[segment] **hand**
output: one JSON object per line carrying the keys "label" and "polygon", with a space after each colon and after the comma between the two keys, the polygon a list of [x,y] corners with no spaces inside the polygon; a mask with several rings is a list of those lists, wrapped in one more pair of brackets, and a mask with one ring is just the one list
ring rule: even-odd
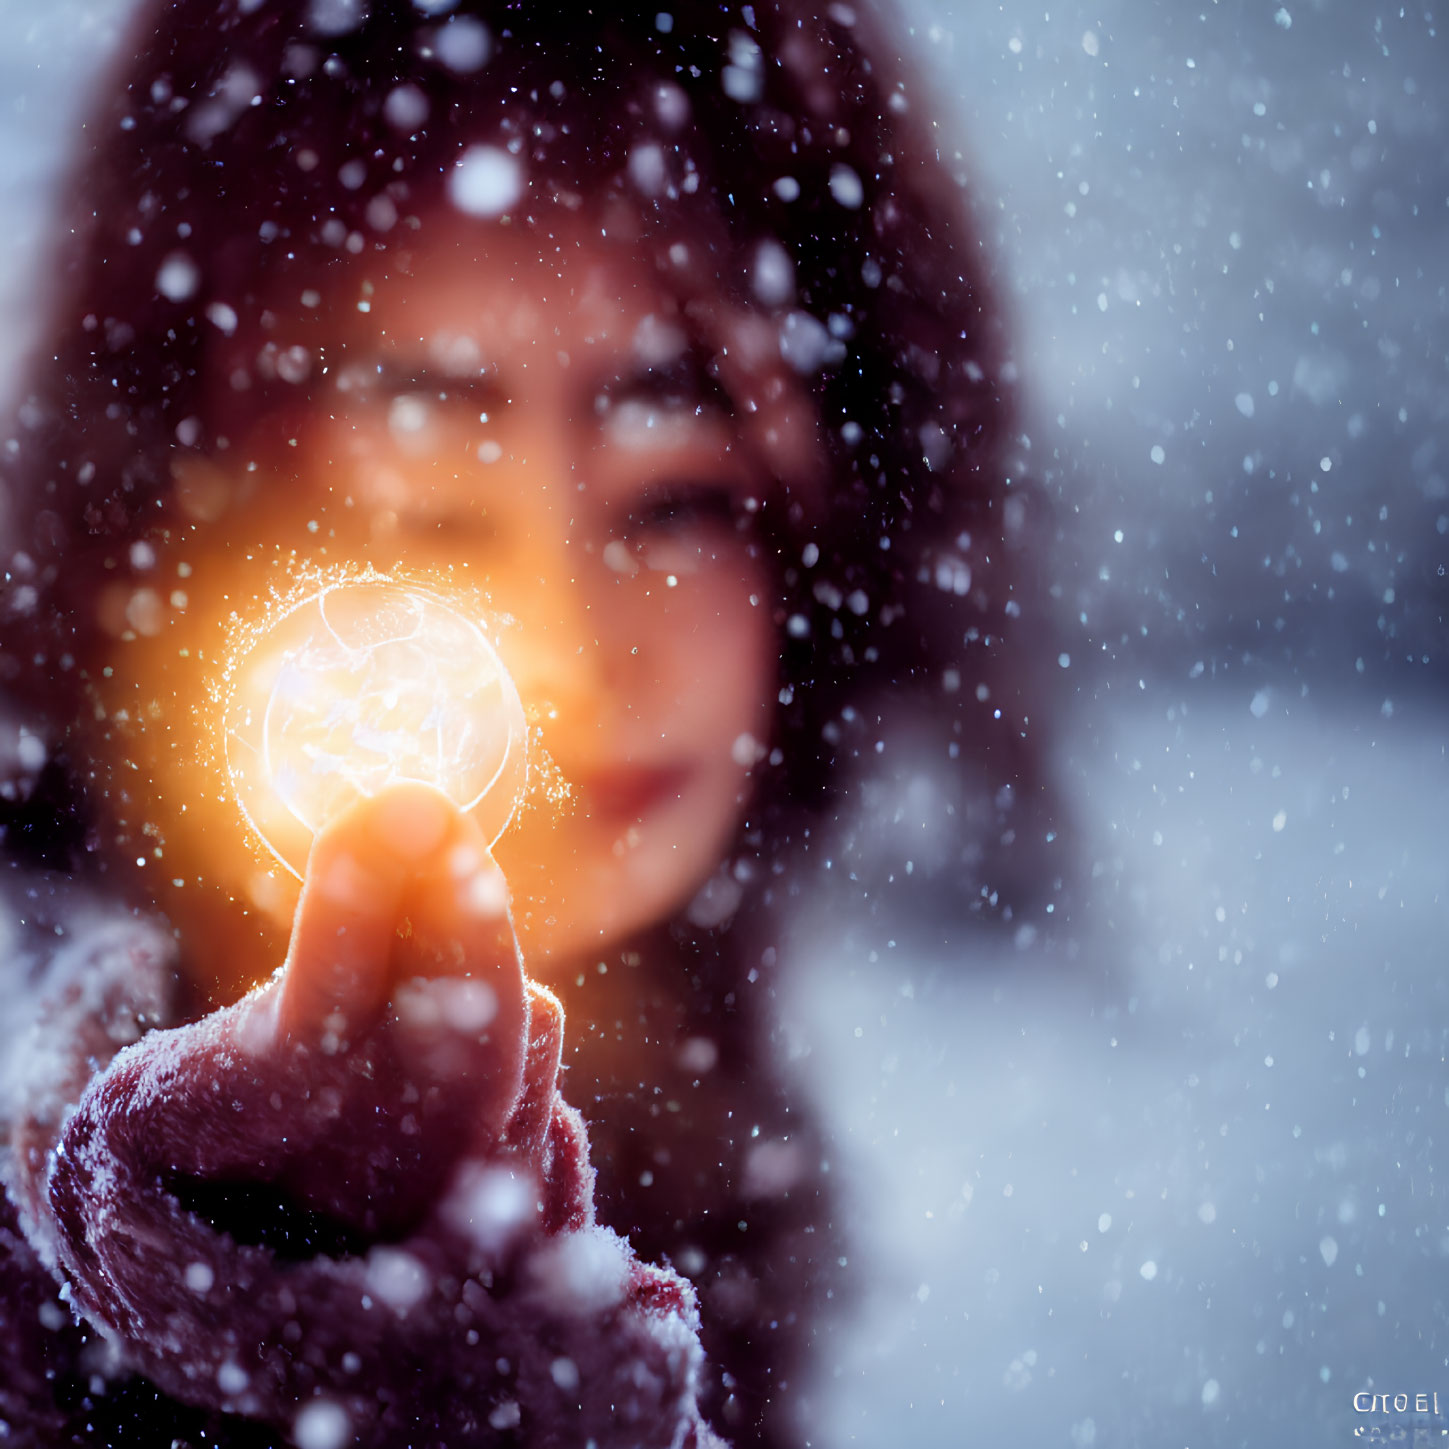
{"label": "hand", "polygon": [[[463,1446],[512,1441],[514,1425],[541,1449],[565,1449],[590,1437],[604,1449],[717,1443],[699,1419],[697,1315],[690,1287],[670,1271],[639,1264],[623,1241],[593,1222],[585,1127],[557,1093],[563,1014],[548,992],[525,983],[499,875],[473,825],[434,791],[406,785],[359,805],[320,834],[313,850],[286,963],[275,979],[232,1007],[184,1027],[147,1034],[93,1079],[63,1127],[47,1180],[57,1258],[77,1307],[120,1345],[126,1363],[173,1396],[297,1431],[313,1412],[373,1449],[413,1436]],[[283,1254],[195,1207],[196,1185],[212,1185],[219,1210],[249,1212],[259,1186],[342,1223],[352,1237],[339,1248]]]}
{"label": "hand", "polygon": [[[522,965],[508,913],[506,887],[476,824],[437,792],[421,785],[400,785],[357,805],[320,832],[311,855],[281,978],[256,995],[236,1038],[256,1067],[254,1111],[278,1124],[268,1174],[307,1204],[373,1237],[401,1235],[435,1200],[458,1158],[495,1150],[521,1093],[529,1013]],[[197,1172],[213,1175],[220,1164],[196,1163]]]}
{"label": "hand", "polygon": [[[160,1188],[242,1242],[268,1241],[250,1220],[299,1208],[328,1220],[320,1239],[358,1251],[374,1240],[401,1240],[433,1211],[460,1160],[510,1158],[525,1177],[537,1165],[551,1121],[562,1030],[556,1003],[538,988],[526,989],[503,881],[476,826],[435,790],[404,784],[353,807],[320,833],[311,854],[286,963],[274,979],[235,1005],[177,1032],[155,1035],[118,1061],[85,1097],[63,1140],[76,1148],[99,1132],[143,1200]],[[560,1200],[565,1221],[578,1215],[577,1192]],[[56,1182],[90,1193],[67,1169]]]}

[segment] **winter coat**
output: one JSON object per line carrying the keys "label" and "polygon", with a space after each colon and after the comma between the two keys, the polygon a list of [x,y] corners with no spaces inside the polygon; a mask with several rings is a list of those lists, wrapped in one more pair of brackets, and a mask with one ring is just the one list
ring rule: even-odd
{"label": "winter coat", "polygon": [[[596,1222],[585,1124],[557,1091],[564,1018],[555,997],[529,982],[513,1016],[488,1034],[521,1060],[521,1085],[490,1097],[487,1070],[470,1078],[469,1122],[460,1124],[430,1097],[413,1101],[385,1042],[274,1063],[250,1049],[259,992],[194,1022],[176,1024],[176,943],[162,925],[96,902],[59,878],[23,881],[0,918],[4,1186],[0,1212],[0,1433],[16,1445],[440,1445],[505,1444],[719,1446],[696,1403],[702,1363],[694,1290],[678,1273],[639,1261],[623,1238]],[[449,1131],[475,1131],[485,1125],[434,1201],[361,1235],[345,1213],[347,1197],[402,1198],[437,1171],[424,1144]],[[364,1067],[371,1079],[360,1100],[347,1075]]]}

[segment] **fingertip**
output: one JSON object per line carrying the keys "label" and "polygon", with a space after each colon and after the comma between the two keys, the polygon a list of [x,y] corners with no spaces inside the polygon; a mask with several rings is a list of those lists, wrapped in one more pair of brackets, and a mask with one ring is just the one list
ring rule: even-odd
{"label": "fingertip", "polygon": [[459,813],[457,808],[447,796],[434,787],[417,782],[399,782],[382,791],[372,802],[372,828],[394,853],[408,860],[417,860],[438,850],[452,829]]}

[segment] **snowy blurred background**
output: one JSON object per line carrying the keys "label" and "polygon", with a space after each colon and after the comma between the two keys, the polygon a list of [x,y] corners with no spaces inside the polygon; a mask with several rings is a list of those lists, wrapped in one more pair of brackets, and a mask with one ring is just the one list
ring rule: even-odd
{"label": "snowy blurred background", "polygon": [[[827,1348],[819,1445],[1320,1446],[1350,1441],[1355,1391],[1449,1392],[1449,980],[1449,872],[1443,615],[1449,554],[1449,68],[1434,12],[1346,0],[1061,0],[1048,11],[969,0],[917,0],[906,11],[1015,312],[1034,468],[1056,502],[1066,681],[1075,691],[1061,766],[1080,815],[1086,898],[1054,942],[981,938],[925,947],[863,925],[804,930],[792,1014],[794,1041],[840,1139],[837,1169],[853,1186],[865,1309]],[[9,389],[28,326],[45,212],[96,66],[117,40],[127,7],[115,0],[4,1],[0,19],[0,388]]]}

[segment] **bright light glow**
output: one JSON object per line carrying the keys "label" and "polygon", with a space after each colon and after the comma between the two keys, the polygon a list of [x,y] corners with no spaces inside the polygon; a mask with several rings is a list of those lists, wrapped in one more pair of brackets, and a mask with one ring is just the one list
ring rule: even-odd
{"label": "bright light glow", "polygon": [[335,584],[308,595],[257,636],[236,669],[226,724],[227,766],[241,810],[277,859],[300,878],[315,831],[347,806],[397,780],[431,783],[478,817],[490,842],[502,834],[517,808],[526,784],[527,728],[517,690],[497,653],[478,625],[436,595],[410,584],[372,579]]}

